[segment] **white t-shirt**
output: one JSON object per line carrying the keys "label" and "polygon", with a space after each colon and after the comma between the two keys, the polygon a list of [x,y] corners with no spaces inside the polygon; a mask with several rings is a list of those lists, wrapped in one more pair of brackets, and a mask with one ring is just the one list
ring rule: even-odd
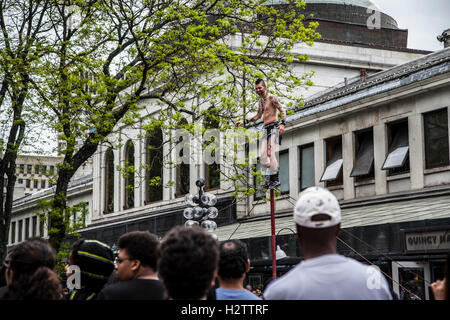
{"label": "white t-shirt", "polygon": [[264,298],[268,300],[392,300],[392,298],[387,281],[380,271],[375,267],[363,264],[353,259],[336,254],[329,254],[303,261],[281,277],[269,283],[263,294]]}

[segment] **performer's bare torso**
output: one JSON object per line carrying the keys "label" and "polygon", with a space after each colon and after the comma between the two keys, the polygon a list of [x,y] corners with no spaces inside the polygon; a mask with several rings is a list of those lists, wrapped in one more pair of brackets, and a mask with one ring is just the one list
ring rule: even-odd
{"label": "performer's bare torso", "polygon": [[264,105],[264,110],[262,116],[263,116],[264,124],[265,125],[278,121],[277,116],[277,112],[279,103],[278,102],[276,98],[267,93],[265,99],[263,97],[259,102],[259,107],[262,112],[262,100],[265,100]]}

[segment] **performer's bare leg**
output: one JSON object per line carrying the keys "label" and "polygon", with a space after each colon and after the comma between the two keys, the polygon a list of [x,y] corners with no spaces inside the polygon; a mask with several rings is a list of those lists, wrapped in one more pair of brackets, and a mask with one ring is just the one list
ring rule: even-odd
{"label": "performer's bare leg", "polygon": [[[278,154],[279,147],[276,141],[276,134],[275,129],[268,140],[267,138],[262,139],[261,148],[261,159],[262,167],[266,169],[266,182],[263,188],[269,188],[273,187],[275,188],[279,186],[279,182],[278,173],[279,169]],[[267,170],[268,167],[271,170]]]}

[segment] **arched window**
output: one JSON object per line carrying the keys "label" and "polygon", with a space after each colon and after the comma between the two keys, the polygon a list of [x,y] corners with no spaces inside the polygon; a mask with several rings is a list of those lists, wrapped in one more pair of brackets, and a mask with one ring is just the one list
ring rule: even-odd
{"label": "arched window", "polygon": [[105,199],[104,214],[106,214],[114,212],[114,156],[113,152],[110,147],[105,154]]}
{"label": "arched window", "polygon": [[134,145],[131,140],[126,143],[125,162],[125,170],[126,174],[125,183],[125,202],[124,209],[129,209],[134,207],[134,193],[135,181],[134,177],[135,171],[134,166],[135,162],[134,149]]}
{"label": "arched window", "polygon": [[[205,190],[216,189],[220,187],[220,163],[215,162],[211,164],[205,163],[205,177],[206,183]],[[206,115],[203,124],[206,131],[205,134],[208,134],[207,131],[213,129],[218,129],[219,127],[218,112],[216,108],[210,107]],[[204,142],[203,147],[207,154],[212,157],[215,157],[216,153],[220,153],[220,149],[208,149],[208,146],[212,146],[213,143],[218,146],[219,142],[214,140],[218,137],[212,136]]]}
{"label": "arched window", "polygon": [[[176,170],[176,197],[182,196],[189,193],[190,185],[190,163],[182,163],[177,165]],[[188,124],[187,120],[183,118],[179,123],[179,127],[182,128],[183,126]],[[179,137],[178,143],[185,143],[188,150],[189,148],[189,143],[185,141],[183,142],[183,137]],[[181,159],[184,155],[184,151],[182,147],[177,156]]]}
{"label": "arched window", "polygon": [[146,145],[147,150],[146,163],[147,167],[146,174],[146,191],[145,204],[149,203],[162,200],[163,198],[163,136],[161,128],[156,128],[148,133],[148,137]]}

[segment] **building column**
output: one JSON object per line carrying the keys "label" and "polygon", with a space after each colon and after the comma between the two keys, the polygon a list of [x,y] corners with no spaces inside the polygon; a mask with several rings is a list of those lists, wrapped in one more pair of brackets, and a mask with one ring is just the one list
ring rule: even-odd
{"label": "building column", "polygon": [[[166,201],[170,200],[172,197],[172,193],[173,187],[166,187],[166,186],[169,182],[173,180],[172,168],[167,167],[169,166],[164,165],[163,168],[163,176],[161,177],[163,186],[163,200]],[[171,147],[170,143],[164,143],[163,148],[163,163],[169,163],[171,159]],[[170,140],[170,136],[168,136],[164,131],[163,134],[163,141],[168,141]]]}
{"label": "building column", "polygon": [[325,187],[325,183],[320,181],[325,169],[325,164],[326,160],[325,153],[325,140],[321,139],[314,142],[315,172],[315,185],[318,186]]}
{"label": "building column", "polygon": [[374,126],[373,130],[374,136],[374,163],[375,185],[375,189],[376,195],[380,195],[387,194],[387,170],[381,170],[382,167],[387,155],[387,138],[386,125],[383,123],[378,125]]}
{"label": "building column", "polygon": [[289,148],[289,176],[290,196],[295,199],[298,199],[299,189],[299,171],[300,173],[299,166],[299,153],[298,155],[299,150],[298,146],[294,146]]}
{"label": "building column", "polygon": [[[135,145],[134,152],[134,159],[135,157],[134,166],[135,170],[134,179],[135,183],[134,184],[134,208],[143,206],[144,202],[142,195],[142,190],[143,188],[145,193],[145,169],[140,165],[143,164],[142,157],[142,151],[143,147],[142,139],[133,140],[133,144]],[[144,178],[144,182],[138,180]],[[141,174],[144,169],[144,175]]]}
{"label": "building column", "polygon": [[101,144],[97,151],[94,155],[93,160],[93,195],[92,204],[93,208],[92,215],[91,219],[93,220],[102,216],[102,204],[104,201],[104,189],[105,187],[101,180],[103,176],[102,171],[102,152],[104,148]]}
{"label": "building column", "polygon": [[194,133],[192,137],[189,133],[190,138],[188,143],[190,143],[189,165],[190,169],[190,189],[188,193],[197,194],[198,187],[196,185],[196,181],[202,177],[206,182],[205,169],[205,165],[203,160],[202,135],[202,122],[200,119],[199,122],[194,124]]}
{"label": "building column", "polygon": [[424,160],[425,158],[423,145],[424,137],[422,118],[422,114],[417,114],[409,117],[408,120],[409,148],[410,170],[411,190],[424,189]]}
{"label": "building column", "polygon": [[[148,187],[146,163],[147,159],[147,153],[149,152],[147,146],[147,139],[145,131],[141,129],[139,134],[140,137],[139,142],[141,146],[140,151],[140,160],[139,164],[140,170],[140,175],[142,182],[142,183],[137,184],[139,185],[141,201],[140,202],[140,206],[144,206],[145,205],[146,197],[146,191]],[[141,123],[141,128],[142,128],[143,123]]]}
{"label": "building column", "polygon": [[114,169],[115,167],[114,174],[114,212],[118,212],[123,211],[123,206],[125,195],[123,188],[123,178],[121,174],[121,171],[116,169],[119,166],[121,169],[123,166],[123,158],[124,146],[115,150],[113,150],[114,154]]}
{"label": "building column", "polygon": [[342,143],[343,171],[343,178],[344,196],[344,200],[353,199],[355,198],[354,178],[350,176],[354,163],[353,132],[349,132],[342,135]]}

